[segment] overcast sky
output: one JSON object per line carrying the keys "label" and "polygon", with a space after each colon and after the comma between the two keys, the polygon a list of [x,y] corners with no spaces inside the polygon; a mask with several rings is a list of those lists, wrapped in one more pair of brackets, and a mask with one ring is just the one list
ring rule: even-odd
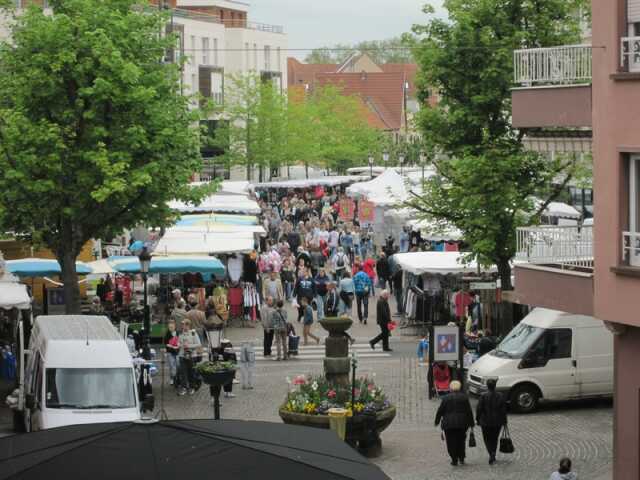
{"label": "overcast sky", "polygon": [[282,25],[288,34],[289,54],[302,59],[309,52],[296,49],[308,49],[340,43],[350,44],[366,40],[380,40],[396,36],[408,31],[414,23],[423,23],[426,17],[422,12],[422,6],[427,2],[439,9],[443,0],[246,0],[251,4],[249,19],[258,22]]}

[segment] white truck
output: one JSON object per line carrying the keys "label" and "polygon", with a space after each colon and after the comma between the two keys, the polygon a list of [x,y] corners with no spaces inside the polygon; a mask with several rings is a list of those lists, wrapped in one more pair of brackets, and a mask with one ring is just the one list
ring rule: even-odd
{"label": "white truck", "polygon": [[58,315],[37,317],[32,330],[28,349],[21,348],[19,387],[8,401],[19,421],[23,421],[26,432],[76,424],[101,423],[140,420],[141,410],[136,387],[136,376],[131,355],[124,339],[120,336],[106,316]]}
{"label": "white truck", "polygon": [[486,391],[486,381],[491,378],[497,379],[497,390],[507,395],[512,409],[524,413],[534,411],[540,400],[563,400],[592,397],[608,397],[613,395],[613,337],[601,321],[589,316],[571,314],[550,309],[536,308],[515,327],[493,351],[483,356],[470,367],[468,378],[469,393],[478,395]]}

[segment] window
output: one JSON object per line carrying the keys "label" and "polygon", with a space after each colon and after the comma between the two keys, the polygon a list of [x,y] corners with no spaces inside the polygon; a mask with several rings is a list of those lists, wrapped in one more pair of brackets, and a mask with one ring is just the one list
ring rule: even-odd
{"label": "window", "polygon": [[281,70],[281,48],[279,47],[277,47],[277,53],[276,60],[277,62],[276,71],[280,72]]}
{"label": "window", "polygon": [[190,54],[190,58],[192,62],[193,63],[197,63],[195,62],[197,46],[196,43],[196,36],[191,34],[190,39],[190,50],[191,48]]}
{"label": "window", "polygon": [[209,64],[209,38],[205,37],[203,38],[202,39],[202,64],[207,65]]}
{"label": "window", "polygon": [[257,70],[258,62],[258,47],[256,43],[254,43],[253,46],[253,69],[256,70]]}
{"label": "window", "polygon": [[499,357],[514,358],[522,358],[536,341],[545,332],[541,328],[529,325],[525,323],[519,323],[503,340],[492,354]]}
{"label": "window", "polygon": [[214,53],[213,61],[214,65],[218,66],[218,40],[219,39],[215,38],[213,40],[213,55]]}
{"label": "window", "polygon": [[271,71],[271,57],[270,59],[271,51],[270,46],[265,45],[264,48],[264,70],[267,71]]}
{"label": "window", "polygon": [[191,93],[193,93],[197,92],[199,88],[198,81],[198,75],[195,73],[194,72],[191,76],[191,82],[190,89]]}
{"label": "window", "polygon": [[247,42],[245,42],[245,67],[248,71],[250,67],[250,50],[249,43]]}
{"label": "window", "polygon": [[633,266],[640,267],[640,155],[632,155],[629,159],[629,164],[628,173],[629,181],[628,190],[629,194],[628,203],[629,210],[628,227],[628,232],[623,232],[624,259],[629,265]]}
{"label": "window", "polygon": [[46,407],[58,409],[74,409],[107,408],[111,409],[124,408],[132,408],[136,407],[135,394],[135,386],[132,368],[47,368],[46,373]]}
{"label": "window", "polygon": [[551,360],[571,358],[572,354],[572,333],[571,329],[551,329],[545,330],[544,335],[540,337],[533,347],[527,352],[521,364],[520,368],[537,368],[544,367]]}

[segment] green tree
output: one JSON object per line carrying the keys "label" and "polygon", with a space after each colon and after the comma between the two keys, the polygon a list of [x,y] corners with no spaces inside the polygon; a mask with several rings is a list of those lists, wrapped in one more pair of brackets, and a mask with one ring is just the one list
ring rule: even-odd
{"label": "green tree", "polygon": [[[440,175],[426,182],[423,195],[417,196],[408,203],[427,217],[452,224],[462,231],[473,253],[485,264],[497,264],[504,289],[511,286],[510,261],[515,253],[515,233],[518,226],[535,223],[547,204],[558,196],[577,171],[579,164],[577,155],[559,156],[552,161],[542,156],[524,150],[522,143],[523,132],[513,128],[510,122],[513,69],[513,50],[518,48],[541,47],[572,43],[579,39],[579,20],[575,14],[586,4],[583,0],[446,0],[444,5],[448,12],[448,20],[432,18],[425,26],[414,26],[414,54],[420,67],[419,80],[419,98],[425,103],[430,89],[436,88],[442,99],[436,108],[423,108],[416,118],[426,147],[433,157],[444,158],[433,162]],[[533,205],[532,196],[540,197],[543,201],[536,211]],[[425,6],[425,12],[432,15],[433,9]]]}
{"label": "green tree", "polygon": [[51,0],[53,15],[45,15],[41,9],[33,6],[16,18],[12,31],[12,41],[0,45],[0,210],[0,224],[6,229],[28,234],[51,249],[61,265],[67,312],[79,312],[79,293],[75,261],[84,244],[92,238],[111,238],[123,230],[141,224],[164,226],[174,218],[167,204],[170,199],[196,200],[206,193],[205,189],[188,188],[189,177],[201,167],[197,124],[199,112],[189,110],[189,98],[182,96],[178,90],[179,69],[177,65],[161,62],[165,53],[175,42],[175,38],[157,35],[165,29],[166,18],[157,12],[141,13],[132,0]]}
{"label": "green tree", "polygon": [[225,104],[221,111],[222,117],[226,119],[226,131],[220,132],[219,138],[224,142],[228,141],[229,146],[224,157],[232,165],[241,165],[246,168],[247,180],[252,180],[254,168],[258,168],[259,176],[258,181],[262,181],[265,168],[281,167],[285,147],[287,118],[286,109],[286,97],[272,81],[262,80],[260,76],[253,74],[236,74],[228,77],[225,95]]}

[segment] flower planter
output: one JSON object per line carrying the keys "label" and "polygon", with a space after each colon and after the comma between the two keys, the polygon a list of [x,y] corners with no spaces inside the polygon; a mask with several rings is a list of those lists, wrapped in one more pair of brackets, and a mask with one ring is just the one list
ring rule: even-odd
{"label": "flower planter", "polygon": [[235,370],[230,369],[228,370],[222,370],[215,372],[199,372],[200,375],[204,383],[211,386],[222,386],[231,382],[234,378]]}
{"label": "flower planter", "polygon": [[[370,430],[367,424],[367,417],[362,414],[357,414],[353,417],[347,418],[346,436],[345,441],[353,446],[357,446],[361,453],[369,457],[374,457],[380,454],[381,443],[379,436],[392,422],[396,415],[396,407],[392,406],[386,409],[376,412],[375,417],[375,426]],[[288,411],[280,407],[279,414],[284,423],[294,425],[305,426],[314,428],[329,429],[330,427],[329,415],[306,414]]]}
{"label": "flower planter", "polygon": [[340,335],[347,331],[352,325],[354,321],[350,318],[345,316],[343,317],[326,317],[319,321],[322,327],[331,334],[336,335]]}

